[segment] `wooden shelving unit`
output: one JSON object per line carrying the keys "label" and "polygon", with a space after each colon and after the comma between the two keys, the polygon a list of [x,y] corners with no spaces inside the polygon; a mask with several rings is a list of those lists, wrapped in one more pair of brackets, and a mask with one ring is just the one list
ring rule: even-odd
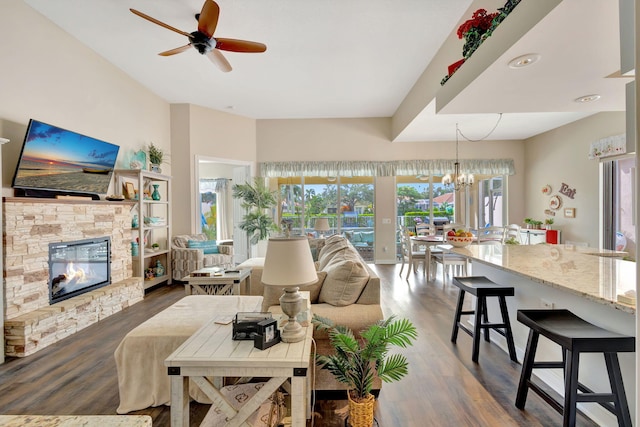
{"label": "wooden shelving unit", "polygon": [[[126,189],[127,183],[133,184],[136,195],[134,199],[129,201],[134,203],[131,208],[132,220],[136,214],[138,219],[136,228],[132,225],[132,242],[138,242],[138,256],[132,256],[133,266],[133,275],[137,277],[145,277],[144,284],[145,289],[164,283],[171,283],[171,199],[171,177],[157,173],[143,170],[116,169],[114,173],[117,194],[126,196]],[[158,260],[164,268],[164,274],[156,275],[155,268]],[[153,200],[152,195],[156,184],[160,195],[160,200]],[[160,246],[157,250],[152,249],[152,245],[156,243]],[[154,271],[153,276],[149,277],[148,271]],[[152,222],[152,218],[157,218],[159,222]]]}

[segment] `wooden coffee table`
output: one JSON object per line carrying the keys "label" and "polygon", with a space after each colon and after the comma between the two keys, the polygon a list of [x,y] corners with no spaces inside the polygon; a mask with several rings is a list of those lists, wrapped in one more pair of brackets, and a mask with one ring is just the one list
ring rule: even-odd
{"label": "wooden coffee table", "polygon": [[[195,271],[181,280],[185,282],[185,291],[186,295],[248,295],[251,283],[251,269],[248,268],[231,271],[217,268],[204,268]],[[221,275],[213,275],[217,272],[221,272]],[[244,289],[241,290],[241,284],[244,284]]]}
{"label": "wooden coffee table", "polygon": [[[306,427],[306,420],[310,413],[310,388],[308,372],[310,362],[313,326],[306,327],[306,335],[302,341],[295,343],[287,343],[281,342],[263,351],[255,348],[252,341],[235,341],[231,339],[233,325],[216,323],[215,317],[201,328],[168,357],[165,361],[171,381],[171,427],[189,427],[189,380],[196,383],[200,388],[213,402],[212,409],[218,408],[230,419],[225,426],[241,426],[248,417],[274,392],[282,385],[290,386],[292,427]],[[211,381],[207,377],[251,377],[270,378],[263,387],[236,412],[219,390],[221,381]]]}

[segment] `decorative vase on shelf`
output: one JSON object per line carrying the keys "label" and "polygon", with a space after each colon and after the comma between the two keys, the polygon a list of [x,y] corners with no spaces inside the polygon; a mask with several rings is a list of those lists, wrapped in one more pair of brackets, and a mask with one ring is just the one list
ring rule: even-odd
{"label": "decorative vase on shelf", "polygon": [[157,260],[156,262],[155,273],[156,277],[159,277],[164,276],[165,272],[165,269],[160,260]]}
{"label": "decorative vase on shelf", "polygon": [[162,172],[159,164],[150,164],[150,169],[151,171],[156,173],[160,173]]}
{"label": "decorative vase on shelf", "polygon": [[131,227],[134,228],[134,229],[139,227],[139,219],[137,214],[133,215]]}
{"label": "decorative vase on shelf", "polygon": [[157,184],[153,184],[153,188],[154,188],[152,195],[151,195],[153,200],[158,201],[162,198],[161,197],[159,190],[158,191],[159,185]]}

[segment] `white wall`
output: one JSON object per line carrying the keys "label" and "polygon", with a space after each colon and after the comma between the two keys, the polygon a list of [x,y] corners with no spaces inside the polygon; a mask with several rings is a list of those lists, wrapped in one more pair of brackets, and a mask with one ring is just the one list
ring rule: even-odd
{"label": "white wall", "polygon": [[[599,165],[597,160],[588,160],[588,154],[591,142],[606,137],[625,133],[625,112],[613,112],[611,113],[600,113],[529,139],[525,143],[525,153],[526,165],[524,177],[525,215],[540,220],[546,217],[544,212],[549,206],[549,197],[542,194],[541,190],[544,185],[551,185],[553,195],[560,195],[563,207],[555,214],[554,228],[562,230],[562,239],[589,243],[590,247],[599,247]],[[557,192],[563,182],[576,191],[574,200]],[[577,209],[574,219],[565,218],[562,209],[566,207]]]}
{"label": "white wall", "polygon": [[172,165],[174,169],[173,183],[174,205],[173,211],[174,225],[174,234],[186,234],[196,232],[198,224],[193,221],[199,211],[197,189],[196,162],[197,156],[207,156],[219,159],[226,159],[233,163],[237,161],[256,162],[256,120],[189,104],[172,104],[171,112]]}
{"label": "white wall", "polygon": [[[121,146],[116,167],[125,167],[126,154],[144,147],[151,142],[169,152],[169,104],[129,78],[124,73],[36,12],[20,0],[3,0],[0,6],[0,55],[2,62],[0,69],[0,135],[12,140],[3,149],[3,195],[12,196],[11,182],[29,119],[33,118]],[[172,168],[163,165],[163,172],[170,173]]]}

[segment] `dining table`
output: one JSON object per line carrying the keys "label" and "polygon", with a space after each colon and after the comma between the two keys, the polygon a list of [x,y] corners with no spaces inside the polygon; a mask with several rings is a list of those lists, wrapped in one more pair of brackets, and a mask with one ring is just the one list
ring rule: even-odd
{"label": "dining table", "polygon": [[410,240],[412,249],[417,250],[424,251],[426,255],[425,256],[425,274],[427,278],[431,277],[430,267],[431,269],[431,257],[432,247],[443,244],[445,241],[445,236],[440,234],[441,235],[426,235],[410,236]]}

